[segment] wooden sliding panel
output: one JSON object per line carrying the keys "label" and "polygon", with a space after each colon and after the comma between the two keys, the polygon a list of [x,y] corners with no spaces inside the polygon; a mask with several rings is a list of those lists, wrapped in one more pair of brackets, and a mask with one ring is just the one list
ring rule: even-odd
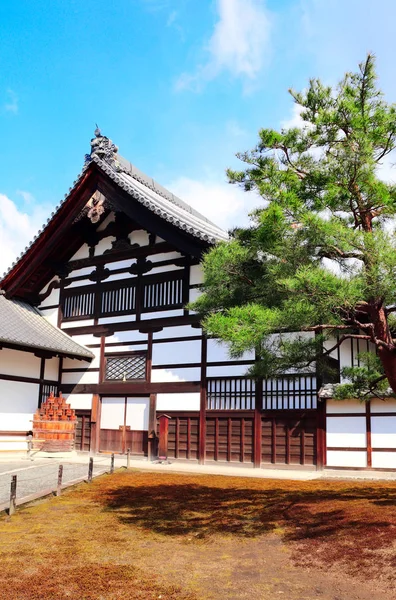
{"label": "wooden sliding panel", "polygon": [[173,415],[169,421],[168,440],[168,458],[173,459],[179,459],[198,460],[199,416]]}
{"label": "wooden sliding panel", "polygon": [[262,436],[261,440],[262,446],[262,464],[287,465],[303,465],[315,466],[317,460],[316,456],[317,415],[315,411],[303,413],[280,413],[263,415],[262,422]]}
{"label": "wooden sliding panel", "polygon": [[253,440],[254,426],[254,417],[252,413],[250,416],[237,416],[235,413],[222,416],[218,415],[214,416],[208,415],[206,421],[206,456],[208,460],[223,462],[253,463],[253,452],[254,444]]}

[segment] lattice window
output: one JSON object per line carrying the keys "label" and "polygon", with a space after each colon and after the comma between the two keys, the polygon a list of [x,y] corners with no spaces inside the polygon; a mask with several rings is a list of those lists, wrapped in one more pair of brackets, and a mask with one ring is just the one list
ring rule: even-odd
{"label": "lattice window", "polygon": [[103,292],[101,298],[101,316],[120,315],[134,313],[136,309],[136,284],[134,282],[121,285],[120,283],[117,287],[112,287],[112,289],[106,289],[106,286],[103,287]]}
{"label": "lattice window", "polygon": [[255,406],[255,381],[248,378],[236,377],[230,378],[208,378],[207,383],[207,410],[252,410]]}
{"label": "lattice window", "polygon": [[94,291],[76,292],[65,295],[63,307],[63,317],[64,319],[80,317],[86,317],[93,316],[94,312],[95,299],[95,295]]}
{"label": "lattice window", "polygon": [[146,379],[146,353],[136,353],[136,354],[113,356],[106,356],[106,364],[105,379],[107,380],[120,381],[134,380],[138,379],[142,380]]}
{"label": "lattice window", "polygon": [[43,402],[45,402],[52,392],[56,398],[58,395],[58,386],[59,385],[55,384],[44,383],[41,390],[40,407]]}
{"label": "lattice window", "polygon": [[317,408],[317,382],[315,374],[307,374],[297,375],[289,375],[282,377],[267,379],[263,381],[263,410],[308,410]]}
{"label": "lattice window", "polygon": [[143,299],[143,304],[142,308],[143,312],[149,312],[158,309],[178,308],[182,306],[183,300],[183,281],[181,275],[174,278],[160,281],[146,282],[144,284]]}

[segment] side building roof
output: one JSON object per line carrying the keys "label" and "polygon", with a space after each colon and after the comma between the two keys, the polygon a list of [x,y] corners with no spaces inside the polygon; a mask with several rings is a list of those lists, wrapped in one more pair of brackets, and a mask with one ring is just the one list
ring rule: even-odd
{"label": "side building roof", "polygon": [[74,341],[71,337],[50,323],[38,310],[27,303],[19,300],[10,300],[0,293],[0,346],[27,348],[34,350],[43,350],[64,356],[91,360],[94,356],[90,350]]}

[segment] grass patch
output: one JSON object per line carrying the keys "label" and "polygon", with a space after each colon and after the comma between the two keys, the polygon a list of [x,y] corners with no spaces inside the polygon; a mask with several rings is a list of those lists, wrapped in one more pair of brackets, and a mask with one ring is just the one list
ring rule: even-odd
{"label": "grass patch", "polygon": [[[0,597],[23,600],[76,598],[83,600],[153,599],[250,598],[252,594],[259,598],[271,598],[276,593],[288,594],[288,598],[305,598],[303,585],[310,590],[323,583],[323,573],[316,579],[312,570],[325,569],[337,579],[353,576],[359,582],[374,582],[377,590],[387,589],[389,598],[396,588],[396,488],[395,483],[327,481],[284,481],[216,476],[121,471],[95,480],[90,486],[83,484],[61,496],[20,510],[10,519],[3,516],[0,522]],[[327,593],[335,583],[329,580],[327,587],[316,593],[325,599]],[[367,591],[367,598],[381,597]]]}

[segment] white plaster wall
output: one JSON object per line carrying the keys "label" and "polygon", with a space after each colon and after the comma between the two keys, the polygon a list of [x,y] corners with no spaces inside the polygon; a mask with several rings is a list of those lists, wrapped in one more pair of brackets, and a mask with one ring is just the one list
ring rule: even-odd
{"label": "white plaster wall", "polygon": [[[215,339],[207,339],[207,362],[215,362],[226,361],[231,360],[229,353],[229,346],[225,343]],[[254,360],[255,356],[254,351],[246,351],[242,356],[237,359],[239,360]]]}
{"label": "white plaster wall", "polygon": [[[53,289],[48,297],[44,299],[42,303],[40,304],[39,309],[40,309],[46,306],[57,305],[59,304],[60,292],[59,288],[54,288],[56,289]],[[47,285],[44,289],[44,290],[48,289],[49,285]],[[59,278],[53,278],[56,280]],[[51,282],[53,281],[52,279]]]}
{"label": "white plaster wall", "polygon": [[372,448],[396,448],[396,415],[394,416],[371,416],[371,438]]}
{"label": "white plaster wall", "polygon": [[201,357],[201,340],[195,341],[186,341],[162,343],[153,345],[152,365],[170,364],[200,363]]}
{"label": "white plaster wall", "polygon": [[106,317],[98,319],[98,324],[108,324],[124,322],[135,322],[136,320],[136,315],[134,314],[130,314],[128,315],[114,316],[110,317]]}
{"label": "white plaster wall", "polygon": [[128,236],[132,244],[137,244],[140,246],[145,246],[149,244],[149,234],[147,231],[141,230],[131,232]]}
{"label": "white plaster wall", "polygon": [[65,397],[70,405],[72,409],[84,409],[91,410],[92,406],[92,394],[75,394],[66,394]]}
{"label": "white plaster wall", "polygon": [[200,368],[173,368],[172,370],[164,369],[153,369],[152,371],[151,378],[152,382],[167,382],[190,381],[200,381]]}
{"label": "white plaster wall", "polygon": [[116,240],[117,239],[113,236],[109,236],[99,241],[99,242],[95,247],[95,256],[103,255],[104,254],[106,250],[111,250],[112,248],[112,242]]}
{"label": "white plaster wall", "polygon": [[[75,281],[68,285],[66,289],[68,290],[70,289],[79,288],[85,286],[94,286],[95,284],[96,283],[88,279],[84,279],[84,280]],[[91,273],[93,269],[91,267],[90,271]]]}
{"label": "white plaster wall", "polygon": [[396,452],[378,452],[372,451],[372,468],[396,469]]}
{"label": "white plaster wall", "polygon": [[149,398],[135,397],[128,397],[127,400],[126,425],[130,426],[131,430],[146,431],[148,430],[149,414]]}
{"label": "white plaster wall", "polygon": [[327,467],[353,467],[358,468],[367,466],[367,451],[327,451]]}
{"label": "white plaster wall", "polygon": [[330,400],[332,399],[326,401],[326,406],[327,414],[338,413],[350,413],[365,414],[366,409],[365,402],[362,403],[356,400]]}
{"label": "white plaster wall", "polygon": [[45,360],[45,366],[44,375],[45,379],[50,379],[48,380],[56,381],[58,380],[59,368],[59,358],[55,357],[54,358],[48,359]]}
{"label": "white plaster wall", "polygon": [[119,430],[119,426],[124,424],[125,398],[123,397],[119,398],[119,397],[107,397],[102,399],[101,414],[101,428],[106,429],[112,429]]}
{"label": "white plaster wall", "polygon": [[203,280],[203,270],[201,265],[192,265],[190,269],[190,285],[202,284]]}
{"label": "white plaster wall", "polygon": [[0,380],[0,430],[9,431],[27,431],[32,429],[32,423],[33,415],[38,406],[38,399],[39,385],[30,383]]}
{"label": "white plaster wall", "polygon": [[99,383],[99,371],[86,371],[83,373],[79,372],[75,373],[62,373],[62,384],[82,384],[95,383]]}
{"label": "white plaster wall", "polygon": [[162,318],[176,317],[183,316],[183,310],[181,307],[180,309],[174,310],[157,311],[157,312],[142,313],[141,318],[141,320],[152,320]]}
{"label": "white plaster wall", "polygon": [[327,431],[326,438],[328,447],[341,447],[366,448],[366,421],[365,417],[360,417],[327,417]]}
{"label": "white plaster wall", "polygon": [[0,373],[11,375],[21,376],[35,378],[39,378],[40,374],[40,366],[41,362],[40,358],[35,357],[33,353],[14,350],[3,348],[5,349],[0,350]]}
{"label": "white plaster wall", "polygon": [[47,310],[46,310],[42,312],[43,316],[47,319],[47,321],[56,327],[57,327],[58,323],[58,307]]}
{"label": "white plaster wall", "polygon": [[182,325],[184,326],[170,327],[165,327],[159,332],[154,333],[153,339],[173,338],[182,337],[199,336],[202,334],[202,330],[199,328],[194,328],[189,325]]}
{"label": "white plaster wall", "polygon": [[70,259],[71,261],[81,259],[90,257],[89,256],[89,247],[86,243],[81,246],[81,247]]}
{"label": "white plaster wall", "polygon": [[217,377],[222,378],[220,377],[237,376],[245,376],[249,368],[249,365],[231,365],[227,366],[207,367],[207,377]]}
{"label": "white plaster wall", "polygon": [[[159,262],[166,260],[182,258],[182,254],[179,252],[174,251],[176,252],[170,252],[157,254],[149,255],[147,259],[154,263]],[[176,268],[182,269],[182,267],[178,267]],[[173,265],[167,265],[169,266],[167,267],[171,266]],[[151,275],[151,270],[150,273]]]}
{"label": "white plaster wall", "polygon": [[84,320],[79,320],[73,321],[63,322],[61,327],[64,331],[65,330],[75,327],[90,326],[94,325],[94,320],[92,319],[86,319]]}
{"label": "white plaster wall", "polygon": [[22,451],[27,452],[27,445],[26,436],[14,436],[11,438],[7,438],[7,436],[0,436],[0,452],[18,452]]}
{"label": "white plaster wall", "polygon": [[396,398],[387,398],[386,400],[372,399],[370,403],[371,407],[371,413],[376,413],[391,412],[396,414]]}
{"label": "white plaster wall", "polygon": [[200,394],[199,393],[163,393],[157,394],[157,411],[197,411],[200,409]]}

